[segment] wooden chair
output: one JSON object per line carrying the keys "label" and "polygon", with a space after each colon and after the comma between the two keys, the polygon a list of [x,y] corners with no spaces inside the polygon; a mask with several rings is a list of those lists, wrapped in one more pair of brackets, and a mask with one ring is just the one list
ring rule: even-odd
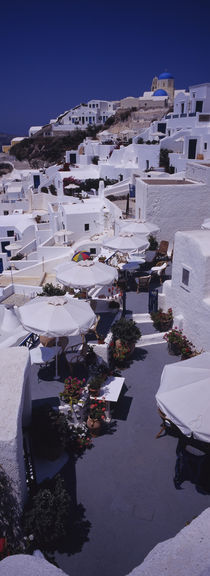
{"label": "wooden chair", "polygon": [[88,346],[86,342],[83,343],[83,344],[78,347],[77,351],[75,350],[67,350],[66,354],[65,354],[69,369],[69,371],[71,375],[74,373],[74,369],[77,364],[83,364],[85,363],[86,355],[88,351]]}
{"label": "wooden chair", "polygon": [[167,257],[169,242],[167,241],[162,240],[160,243],[159,247],[156,252],[156,258],[165,258]]}
{"label": "wooden chair", "polygon": [[143,276],[138,278],[137,289],[137,293],[142,292],[147,292],[149,290],[149,286],[151,279],[151,275],[147,275],[149,276]]}
{"label": "wooden chair", "polygon": [[89,332],[93,332],[92,331],[95,333],[97,340],[99,337],[97,331],[97,327],[100,320],[100,315],[97,315],[96,320],[96,321],[93,326],[89,329]]}

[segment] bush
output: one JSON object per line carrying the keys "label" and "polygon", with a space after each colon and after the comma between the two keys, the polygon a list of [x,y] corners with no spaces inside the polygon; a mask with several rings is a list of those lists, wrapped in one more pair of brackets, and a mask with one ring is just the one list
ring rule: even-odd
{"label": "bush", "polygon": [[17,260],[22,260],[24,258],[24,254],[20,253],[17,253],[16,255],[10,258],[10,260],[15,261],[13,260],[19,261]]}
{"label": "bush", "polygon": [[24,518],[24,530],[27,536],[33,535],[34,539],[33,543],[35,549],[46,550],[52,551],[56,549],[61,541],[66,537],[69,523],[71,499],[64,486],[63,481],[59,475],[50,481],[46,480],[42,485],[35,496],[32,499],[28,507],[26,508]]}
{"label": "bush", "polygon": [[94,165],[98,165],[99,158],[100,157],[96,155],[92,157],[92,162]]}
{"label": "bush", "polygon": [[171,328],[172,328],[173,320],[173,315],[172,310],[170,307],[167,312],[163,312],[161,308],[156,312],[152,312],[151,315],[153,322],[155,328],[161,331],[165,331],[165,332]]}
{"label": "bush", "polygon": [[10,479],[5,472],[1,466],[0,469],[0,536],[6,535],[7,543],[9,553],[16,553],[16,551],[19,547],[21,537],[20,516],[20,510],[18,502],[15,495],[15,488],[12,484]]}
{"label": "bush", "polygon": [[66,290],[65,289],[61,289],[58,285],[56,286],[55,286],[51,283],[46,283],[43,287],[43,291],[44,292],[36,294],[39,296],[62,296],[66,294]]}
{"label": "bush", "polygon": [[111,300],[109,303],[109,305],[108,305],[110,309],[119,309],[119,302],[115,300]]}
{"label": "bush", "polygon": [[148,239],[149,241],[149,246],[148,250],[156,250],[158,246],[158,242],[155,237],[151,234],[150,234]]}
{"label": "bush", "polygon": [[46,193],[48,193],[48,188],[44,186],[42,187],[41,188],[41,192]]}
{"label": "bush", "polygon": [[121,319],[116,322],[112,325],[111,330],[113,335],[114,341],[119,340],[124,344],[131,346],[136,343],[139,338],[141,337],[141,333],[136,324],[133,320],[126,320],[123,316]]}
{"label": "bush", "polygon": [[165,172],[172,173],[169,171],[171,171],[169,155],[169,153],[172,151],[167,149],[162,148],[161,150],[160,148],[160,152],[159,163],[160,167],[164,167],[165,171]]}
{"label": "bush", "polygon": [[49,187],[50,193],[53,195],[57,195],[57,191],[55,185],[51,184]]}

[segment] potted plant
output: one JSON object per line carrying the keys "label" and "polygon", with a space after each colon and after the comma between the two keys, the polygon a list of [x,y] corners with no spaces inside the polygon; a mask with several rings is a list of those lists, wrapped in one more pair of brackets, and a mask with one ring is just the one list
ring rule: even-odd
{"label": "potted plant", "polygon": [[85,383],[85,379],[80,380],[79,378],[70,376],[64,380],[64,388],[63,392],[60,393],[60,398],[66,403],[73,404],[77,404],[81,396],[84,389]]}
{"label": "potted plant", "polygon": [[[176,355],[181,355],[182,351],[187,349],[191,347],[192,345],[183,333],[183,330],[176,327],[164,335],[164,339],[168,342],[168,346],[169,352],[171,352]],[[188,350],[186,353],[188,354]]]}
{"label": "potted plant", "polygon": [[141,336],[141,333],[135,322],[131,319],[127,320],[123,317],[121,319],[116,322],[112,325],[111,329],[113,336],[114,343],[116,344],[117,341],[119,341],[123,344],[128,346],[130,349],[130,351],[134,349],[136,343]]}
{"label": "potted plant", "polygon": [[116,343],[113,349],[112,356],[113,359],[116,364],[121,366],[129,356],[129,355],[131,351],[130,347],[126,344],[123,343],[119,341],[116,341]]}
{"label": "potted plant", "polygon": [[95,400],[94,402],[90,404],[90,409],[87,421],[87,426],[92,436],[98,436],[100,433],[102,423],[105,419],[105,411],[106,409],[104,400]]}
{"label": "potted plant", "polygon": [[172,310],[170,307],[167,312],[162,312],[164,311],[160,308],[157,312],[152,312],[150,315],[153,322],[154,327],[161,332],[165,332],[171,329],[172,328],[173,320],[173,315]]}

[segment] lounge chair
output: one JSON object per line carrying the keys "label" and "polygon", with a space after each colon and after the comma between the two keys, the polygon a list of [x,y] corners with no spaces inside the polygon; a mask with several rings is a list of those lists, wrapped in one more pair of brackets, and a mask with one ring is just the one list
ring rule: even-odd
{"label": "lounge chair", "polygon": [[147,292],[149,290],[149,286],[151,279],[151,275],[147,275],[149,276],[143,276],[138,278],[137,285],[137,293],[142,292]]}

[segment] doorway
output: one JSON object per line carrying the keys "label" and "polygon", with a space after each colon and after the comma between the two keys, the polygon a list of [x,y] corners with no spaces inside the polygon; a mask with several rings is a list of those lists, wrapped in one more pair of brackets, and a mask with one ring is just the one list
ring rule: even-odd
{"label": "doorway", "polygon": [[191,159],[195,159],[196,155],[196,149],[197,143],[197,139],[191,139],[189,140],[188,151],[188,158]]}

